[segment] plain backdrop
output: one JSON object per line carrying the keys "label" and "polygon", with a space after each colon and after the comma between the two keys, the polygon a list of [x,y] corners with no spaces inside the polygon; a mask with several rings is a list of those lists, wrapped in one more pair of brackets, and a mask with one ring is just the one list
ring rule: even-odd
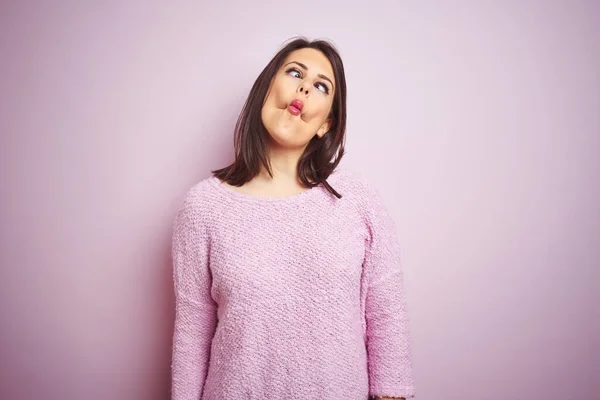
{"label": "plain backdrop", "polygon": [[345,64],[348,88],[347,154],[341,165],[365,175],[382,193],[398,225],[414,342],[415,376],[418,400],[547,399],[600,399],[600,161],[600,3],[593,1],[288,1],[4,1],[0,7],[0,399],[38,399],[169,399],[173,301],[170,247],[172,220],[186,190],[232,160],[234,124],[254,80],[285,40],[297,35],[327,39],[337,45]]}

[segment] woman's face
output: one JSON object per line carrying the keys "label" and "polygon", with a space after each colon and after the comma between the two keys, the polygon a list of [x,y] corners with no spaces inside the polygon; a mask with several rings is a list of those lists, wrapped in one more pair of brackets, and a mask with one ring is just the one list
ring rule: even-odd
{"label": "woman's face", "polygon": [[263,124],[271,136],[279,145],[287,147],[305,147],[315,134],[321,137],[328,131],[331,125],[331,121],[328,117],[332,107],[336,84],[332,67],[328,59],[320,51],[309,48],[303,48],[290,53],[284,61],[272,80],[263,105],[261,115]]}

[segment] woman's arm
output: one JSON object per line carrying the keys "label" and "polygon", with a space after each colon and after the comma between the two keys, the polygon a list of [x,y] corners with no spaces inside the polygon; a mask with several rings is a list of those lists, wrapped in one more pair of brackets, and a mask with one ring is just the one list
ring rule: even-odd
{"label": "woman's arm", "polygon": [[201,398],[210,358],[210,348],[216,325],[216,305],[210,295],[211,282],[208,261],[209,238],[207,232],[207,220],[199,204],[189,192],[175,218],[172,245],[173,273],[175,296],[175,318],[172,353],[172,400],[196,400]]}
{"label": "woman's arm", "polygon": [[400,252],[395,224],[380,195],[374,187],[368,185],[364,198],[367,223],[370,235],[368,240],[363,268],[367,282],[366,288],[365,315],[367,326],[367,338],[369,381],[369,394],[379,399],[393,399],[414,397],[414,389],[411,354],[412,346],[400,258]]}

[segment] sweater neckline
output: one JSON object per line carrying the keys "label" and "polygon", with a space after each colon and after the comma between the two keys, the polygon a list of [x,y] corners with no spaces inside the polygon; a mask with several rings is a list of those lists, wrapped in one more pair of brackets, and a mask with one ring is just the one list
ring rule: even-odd
{"label": "sweater neckline", "polygon": [[227,196],[227,197],[243,201],[259,203],[292,203],[302,201],[318,191],[318,189],[322,187],[322,184],[308,188],[299,193],[293,195],[274,197],[255,196],[235,191],[228,187],[215,176],[213,175],[208,178],[210,183],[220,192]]}

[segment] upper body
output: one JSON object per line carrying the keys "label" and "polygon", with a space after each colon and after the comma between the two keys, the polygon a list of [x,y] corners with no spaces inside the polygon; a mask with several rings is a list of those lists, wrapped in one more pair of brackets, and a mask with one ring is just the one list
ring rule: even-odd
{"label": "upper body", "polygon": [[327,181],[343,195],[340,200],[319,186],[285,197],[259,197],[233,191],[212,175],[189,190],[177,215],[174,228],[173,257],[177,304],[173,357],[173,399],[365,399],[369,396],[410,397],[414,395],[411,362],[411,343],[395,225],[377,191],[356,173],[337,169]]}
{"label": "upper body", "polygon": [[336,168],[344,154],[346,118],[346,82],[343,64],[338,51],[328,41],[296,38],[279,50],[259,75],[237,120],[234,139],[235,161],[189,189],[175,220],[173,240],[173,258],[176,307],[172,377],[173,399],[222,399],[367,399],[367,394],[381,400],[414,396],[410,353],[410,336],[395,227],[378,193],[359,176]]}

